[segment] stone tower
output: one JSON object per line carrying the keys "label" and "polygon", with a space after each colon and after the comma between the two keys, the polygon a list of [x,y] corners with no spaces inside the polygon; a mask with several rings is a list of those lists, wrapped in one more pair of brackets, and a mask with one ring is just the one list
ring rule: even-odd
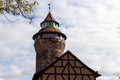
{"label": "stone tower", "polygon": [[59,56],[63,54],[65,46],[66,35],[62,33],[59,29],[59,24],[54,18],[51,13],[51,12],[50,10],[47,16],[41,24],[40,23],[41,28],[33,37],[35,50],[36,52],[36,72],[43,70],[45,68],[58,58]]}

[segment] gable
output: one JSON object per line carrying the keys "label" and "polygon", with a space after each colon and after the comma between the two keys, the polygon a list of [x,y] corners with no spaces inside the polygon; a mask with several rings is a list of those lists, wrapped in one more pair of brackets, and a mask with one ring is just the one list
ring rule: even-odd
{"label": "gable", "polygon": [[59,59],[54,62],[49,66],[45,69],[39,72],[38,76],[39,80],[95,80],[95,77],[101,76],[100,75],[88,67],[76,57],[69,51],[66,52],[66,53],[62,55]]}

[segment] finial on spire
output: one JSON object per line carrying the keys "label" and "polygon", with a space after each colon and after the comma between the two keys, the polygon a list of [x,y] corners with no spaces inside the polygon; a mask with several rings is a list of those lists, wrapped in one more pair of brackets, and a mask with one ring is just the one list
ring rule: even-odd
{"label": "finial on spire", "polygon": [[48,4],[49,8],[49,12],[51,10],[51,6],[52,2]]}

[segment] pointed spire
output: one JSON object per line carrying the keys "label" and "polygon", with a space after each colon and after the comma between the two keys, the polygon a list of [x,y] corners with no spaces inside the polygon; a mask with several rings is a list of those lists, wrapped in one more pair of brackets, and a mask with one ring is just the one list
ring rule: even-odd
{"label": "pointed spire", "polygon": [[55,21],[56,22],[55,18],[54,18],[51,13],[50,11],[44,21]]}
{"label": "pointed spire", "polygon": [[52,2],[48,4],[49,8],[49,12],[47,16],[44,20],[43,22],[46,21],[53,21],[58,23],[52,15],[51,12],[51,6]]}

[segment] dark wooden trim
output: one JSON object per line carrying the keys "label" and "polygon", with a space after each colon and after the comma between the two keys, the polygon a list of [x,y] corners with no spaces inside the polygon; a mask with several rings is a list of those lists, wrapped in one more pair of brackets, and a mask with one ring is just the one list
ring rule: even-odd
{"label": "dark wooden trim", "polygon": [[[55,68],[55,73],[56,75],[56,66]],[[57,79],[56,76],[55,74],[55,79],[56,80]]]}
{"label": "dark wooden trim", "polygon": [[67,55],[68,59],[67,58],[68,64],[67,62],[68,68],[68,80],[70,80],[70,70],[69,63],[70,65],[69,60],[69,55]]}
{"label": "dark wooden trim", "polygon": [[83,80],[83,76],[82,77],[81,75],[82,79]]}
{"label": "dark wooden trim", "polygon": [[90,76],[88,74],[87,76],[89,79],[90,80],[91,80]]}
{"label": "dark wooden trim", "polygon": [[62,76],[64,75],[61,75],[63,79],[64,80],[66,79]]}
{"label": "dark wooden trim", "polygon": [[48,80],[50,75],[51,74],[48,75],[46,80]]}

